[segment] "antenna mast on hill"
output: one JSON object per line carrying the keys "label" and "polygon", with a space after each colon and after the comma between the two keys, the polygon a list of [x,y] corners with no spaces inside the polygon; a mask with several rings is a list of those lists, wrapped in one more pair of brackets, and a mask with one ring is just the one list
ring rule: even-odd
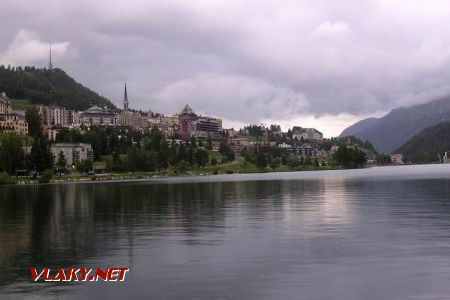
{"label": "antenna mast on hill", "polygon": [[49,64],[48,69],[51,70],[53,69],[52,60],[52,52],[51,43],[50,41],[49,56]]}

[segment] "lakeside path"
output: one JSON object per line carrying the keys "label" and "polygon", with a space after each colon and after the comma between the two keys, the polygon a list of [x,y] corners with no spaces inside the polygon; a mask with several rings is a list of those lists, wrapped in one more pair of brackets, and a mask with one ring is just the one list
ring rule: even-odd
{"label": "lakeside path", "polygon": [[[99,176],[94,180],[90,177],[68,180],[62,180],[56,179],[51,182],[45,184],[56,184],[87,183],[91,184],[100,183],[142,182],[155,183],[179,183],[202,182],[219,182],[248,181],[281,180],[315,180],[319,179],[334,180],[363,179],[383,180],[408,179],[421,179],[446,178],[450,179],[450,164],[430,164],[426,165],[388,166],[373,167],[369,168],[357,169],[321,170],[313,170],[282,172],[246,173],[212,175],[208,174],[202,175],[197,174],[180,176],[144,176],[128,174],[116,175],[112,178],[105,176]],[[23,184],[40,184],[36,182],[22,183]]]}

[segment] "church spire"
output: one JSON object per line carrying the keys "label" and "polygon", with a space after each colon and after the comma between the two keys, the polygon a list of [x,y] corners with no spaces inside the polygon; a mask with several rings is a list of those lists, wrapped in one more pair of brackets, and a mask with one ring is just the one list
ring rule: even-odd
{"label": "church spire", "polygon": [[51,70],[53,69],[52,60],[52,52],[51,43],[50,41],[49,54],[49,64],[48,69]]}
{"label": "church spire", "polygon": [[124,95],[124,99],[123,104],[124,110],[128,110],[129,106],[129,103],[127,94],[127,90],[126,83],[125,84]]}

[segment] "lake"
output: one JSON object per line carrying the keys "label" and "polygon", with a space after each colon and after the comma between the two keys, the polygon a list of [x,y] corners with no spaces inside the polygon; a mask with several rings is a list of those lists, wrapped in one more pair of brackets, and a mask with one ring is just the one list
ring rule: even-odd
{"label": "lake", "polygon": [[[448,299],[450,292],[450,164],[416,166],[384,167],[356,170],[226,175],[94,183],[14,186],[0,186],[0,299],[7,299],[82,299],[354,299]],[[124,282],[89,282],[55,283],[35,282],[31,281],[30,267],[126,267],[130,269]]]}

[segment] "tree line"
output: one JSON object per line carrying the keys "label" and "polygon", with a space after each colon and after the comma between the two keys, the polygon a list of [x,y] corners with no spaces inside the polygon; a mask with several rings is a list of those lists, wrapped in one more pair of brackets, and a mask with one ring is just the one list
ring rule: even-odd
{"label": "tree line", "polygon": [[106,170],[113,172],[134,172],[139,171],[152,172],[156,171],[163,172],[171,167],[177,173],[183,173],[189,169],[194,168],[200,168],[217,163],[217,159],[200,143],[200,146],[194,138],[186,142],[173,140],[168,142],[161,133],[156,129],[152,129],[151,133],[143,138],[138,142],[129,147],[122,156],[118,151],[113,151],[111,157],[106,159]]}
{"label": "tree line", "polygon": [[13,67],[0,65],[0,92],[6,92],[9,97],[15,99],[27,99],[31,104],[56,105],[75,110],[85,110],[94,104],[102,107],[106,106],[112,109],[116,108],[110,101],[91,90],[78,83],[61,69],[56,68],[51,70],[32,67]]}

